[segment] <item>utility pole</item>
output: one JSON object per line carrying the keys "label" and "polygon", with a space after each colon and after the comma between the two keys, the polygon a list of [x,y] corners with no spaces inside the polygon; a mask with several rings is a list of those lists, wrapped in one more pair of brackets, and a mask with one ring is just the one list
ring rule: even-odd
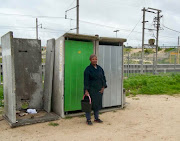
{"label": "utility pole", "polygon": [[178,35],[178,47],[177,51],[178,49],[177,58],[177,62],[179,65],[179,61],[180,57],[179,59],[180,46],[180,40],[179,42],[180,38]]}
{"label": "utility pole", "polygon": [[[65,11],[65,19],[69,19],[67,17],[67,12],[71,10],[76,8],[76,28],[70,29],[71,30],[77,29],[76,30],[76,34],[79,34],[79,0],[76,0],[76,6],[69,9]],[[71,19],[70,18],[70,20],[71,20]]]}
{"label": "utility pole", "polygon": [[163,16],[160,16],[161,10],[153,8],[147,8],[151,10],[157,11],[157,17],[155,17],[155,19],[157,22],[156,31],[157,29],[156,38],[156,51],[155,64],[155,74],[157,74],[157,70],[158,58],[157,53],[158,55],[158,49],[159,35],[160,22],[160,18]]}
{"label": "utility pole", "polygon": [[157,70],[158,58],[157,53],[158,55],[158,46],[159,38],[159,34],[160,20],[160,14],[161,10],[156,10],[158,11],[157,14],[157,28],[156,41],[156,54],[155,67],[155,72],[157,75]]}
{"label": "utility pole", "polygon": [[77,34],[79,34],[79,0],[77,0]]}
{"label": "utility pole", "polygon": [[116,39],[117,37],[117,32],[119,32],[119,30],[116,30],[112,32],[116,32]]}
{"label": "utility pole", "polygon": [[144,56],[144,47],[145,43],[144,45],[145,35],[145,31],[146,27],[145,29],[145,23],[149,21],[145,21],[145,12],[156,13],[152,11],[150,11],[147,9],[145,9],[145,7],[142,9],[143,13],[143,20],[142,24],[143,22],[142,33],[142,47],[141,60],[141,74],[143,74],[143,70]]}
{"label": "utility pole", "polygon": [[36,18],[36,38],[38,41],[38,28],[40,25],[42,29],[42,24],[39,24],[38,26],[38,18]]}
{"label": "utility pole", "polygon": [[141,60],[141,74],[143,74],[143,66],[144,52],[144,41],[145,27],[145,21],[146,23],[145,18],[145,11],[146,11],[145,7],[142,9],[143,13],[143,20],[142,24],[143,22],[142,35],[142,47]]}
{"label": "utility pole", "polygon": [[36,38],[38,41],[38,19],[36,17]]}

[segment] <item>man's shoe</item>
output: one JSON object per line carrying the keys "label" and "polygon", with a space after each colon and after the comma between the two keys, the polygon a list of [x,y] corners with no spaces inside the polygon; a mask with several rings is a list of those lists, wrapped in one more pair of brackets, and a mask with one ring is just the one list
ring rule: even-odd
{"label": "man's shoe", "polygon": [[92,124],[91,120],[87,120],[86,124],[87,122],[87,125],[92,125]]}
{"label": "man's shoe", "polygon": [[102,123],[103,121],[99,119],[95,119],[94,121],[98,123]]}

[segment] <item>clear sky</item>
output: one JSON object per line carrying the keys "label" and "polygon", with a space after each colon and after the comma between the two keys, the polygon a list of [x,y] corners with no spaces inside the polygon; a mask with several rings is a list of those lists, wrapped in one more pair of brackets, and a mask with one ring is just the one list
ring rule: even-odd
{"label": "clear sky", "polygon": [[[98,34],[101,36],[116,37],[114,30],[119,30],[118,35],[119,38],[126,38],[128,42],[124,45],[141,46],[142,42],[142,11],[141,11],[143,7],[147,8],[150,7],[162,10],[161,15],[163,15],[163,18],[161,18],[161,23],[160,38],[159,45],[177,45],[179,33],[165,28],[166,27],[179,31],[180,31],[180,1],[178,0],[80,0],[80,34],[84,34],[93,35]],[[58,38],[66,32],[71,32],[75,34],[76,30],[69,30],[76,27],[76,9],[72,10],[68,13],[67,17],[75,20],[65,19],[65,11],[70,8],[76,6],[76,0],[0,0],[0,37],[9,31],[13,31],[14,37],[21,38],[36,38],[35,25],[35,19],[37,16],[39,24],[42,24],[42,30],[39,26],[39,37],[42,41],[42,45],[46,45],[46,40],[53,38]],[[146,13],[146,20],[149,21],[146,25],[146,28],[154,28],[153,23],[153,19],[157,14]],[[154,38],[153,34],[155,35],[156,31],[150,31],[146,30],[145,43],[147,43],[149,38]],[[30,15],[28,16],[19,16],[21,15]]]}

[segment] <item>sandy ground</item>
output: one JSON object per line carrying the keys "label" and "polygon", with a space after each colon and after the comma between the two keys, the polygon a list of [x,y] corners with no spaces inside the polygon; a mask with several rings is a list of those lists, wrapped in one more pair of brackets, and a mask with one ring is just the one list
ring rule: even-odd
{"label": "sandy ground", "polygon": [[136,97],[131,97],[127,98],[128,106],[123,110],[118,110],[101,114],[100,117],[104,122],[103,124],[94,123],[92,127],[85,124],[85,117],[77,117],[69,119],[61,119],[54,122],[59,124],[59,126],[49,126],[48,123],[43,123],[21,127],[11,129],[8,124],[4,120],[0,121],[0,141],[49,141],[85,141],[93,140],[106,141],[110,140],[117,141],[123,140],[121,141],[180,141],[180,96],[167,96],[163,95],[159,96],[142,96],[140,95]]}

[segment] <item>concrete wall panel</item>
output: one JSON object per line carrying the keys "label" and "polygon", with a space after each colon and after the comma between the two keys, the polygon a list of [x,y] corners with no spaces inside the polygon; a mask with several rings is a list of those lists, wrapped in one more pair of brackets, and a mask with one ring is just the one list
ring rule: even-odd
{"label": "concrete wall panel", "polygon": [[14,38],[13,40],[14,54],[14,61],[15,73],[16,93],[16,103],[17,109],[21,109],[22,105],[26,102],[28,104],[28,108],[42,109],[43,104],[42,97],[43,99],[42,86],[42,78],[41,71],[42,73],[41,60],[41,43],[39,40],[27,39],[22,39]]}
{"label": "concrete wall panel", "polygon": [[54,72],[53,87],[52,104],[52,108],[53,112],[54,112],[63,118],[64,116],[64,37],[61,37],[57,39],[55,43],[55,59]]}
{"label": "concrete wall panel", "polygon": [[12,45],[13,38],[13,34],[14,33],[10,32],[2,36],[1,40],[2,44],[2,48],[3,66],[3,83],[4,101],[4,111],[5,115],[11,123],[16,123],[16,111],[15,88],[15,78],[14,61],[14,48]]}
{"label": "concrete wall panel", "polygon": [[55,39],[52,39],[47,41],[46,57],[45,70],[44,85],[44,109],[48,112],[52,111],[51,110],[51,105],[52,89],[53,79],[54,63],[55,43]]}

